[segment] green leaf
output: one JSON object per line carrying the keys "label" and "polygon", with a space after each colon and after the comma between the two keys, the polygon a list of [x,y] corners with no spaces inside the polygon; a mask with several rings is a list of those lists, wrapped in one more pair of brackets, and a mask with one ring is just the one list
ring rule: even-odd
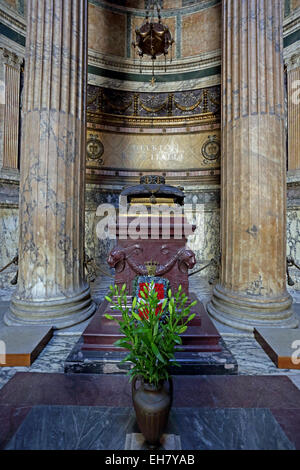
{"label": "green leaf", "polygon": [[154,353],[158,360],[164,364],[166,364],[166,362],[161,355],[157,347],[153,342],[151,345],[151,346]]}
{"label": "green leaf", "polygon": [[142,322],[142,320],[140,316],[134,312],[132,312],[132,315],[137,321]]}
{"label": "green leaf", "polygon": [[105,295],[105,299],[109,302],[112,302],[112,299],[110,297],[106,296]]}
{"label": "green leaf", "polygon": [[179,335],[180,334],[184,333],[187,329],[187,327],[186,326],[182,326],[184,327],[180,327],[178,330]]}
{"label": "green leaf", "polygon": [[196,314],[191,314],[188,319],[187,322],[189,322],[193,320],[196,316]]}
{"label": "green leaf", "polygon": [[123,347],[121,348],[129,349],[129,351],[132,347],[132,344],[129,343],[125,340],[116,340],[118,341],[114,342],[114,345],[118,347]]}
{"label": "green leaf", "polygon": [[108,314],[105,314],[105,318],[107,318],[109,320],[114,320],[116,319],[112,316]]}
{"label": "green leaf", "polygon": [[182,344],[182,341],[181,337],[175,337],[174,340],[175,343],[178,344]]}

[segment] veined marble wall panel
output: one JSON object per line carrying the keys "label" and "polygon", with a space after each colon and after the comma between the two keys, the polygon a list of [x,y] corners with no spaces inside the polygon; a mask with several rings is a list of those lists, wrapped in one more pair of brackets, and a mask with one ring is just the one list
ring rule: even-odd
{"label": "veined marble wall panel", "polygon": [[[300,184],[296,177],[288,177],[289,183],[288,187],[287,208],[287,256],[292,256],[298,265],[300,266]],[[290,273],[292,278],[295,283],[295,286],[291,287],[291,290],[295,290],[300,291],[300,271],[295,268],[290,268]]]}
{"label": "veined marble wall panel", "polygon": [[294,9],[300,8],[300,0],[291,0],[291,10],[296,10]]}
{"label": "veined marble wall panel", "polygon": [[[287,254],[293,257],[296,263],[300,264],[300,206],[297,208],[287,210]],[[300,271],[293,267],[290,270],[290,274],[295,284],[290,290],[295,290],[300,291]]]}
{"label": "veined marble wall panel", "polygon": [[[197,264],[195,270],[208,263],[213,259],[218,260],[220,255],[220,188],[217,186],[205,186],[200,184],[195,188],[186,188],[185,206],[191,205],[193,212],[185,211],[188,221],[195,224],[197,228],[193,235],[188,238],[188,246],[196,253]],[[219,269],[218,264],[214,264],[201,273],[201,277],[208,279],[212,278],[216,280],[219,276]]]}
{"label": "veined marble wall panel", "polygon": [[116,13],[103,9],[101,9],[89,3],[89,17],[88,40],[88,47],[101,53],[108,53],[115,56],[125,57],[126,53],[126,18],[125,14]]}
{"label": "veined marble wall panel", "polygon": [[[18,245],[19,230],[18,229],[18,209],[9,207],[0,207],[0,269],[6,265],[16,256]],[[8,274],[4,272],[0,274],[0,287],[2,286],[1,279],[6,279],[6,274]],[[16,270],[15,266],[9,270],[9,272]]]}
{"label": "veined marble wall panel", "polygon": [[222,14],[220,5],[189,15],[183,16],[182,21],[182,57],[186,57],[196,55],[202,52],[207,52],[221,48],[221,29],[222,31],[221,20]]}
{"label": "veined marble wall panel", "polygon": [[106,189],[103,189],[101,185],[86,184],[86,201],[85,224],[85,245],[86,253],[95,260],[98,265],[106,265],[106,259],[110,250],[115,246],[116,242],[115,240],[106,239],[102,240],[98,239],[96,229],[98,223],[101,219],[96,214],[97,208],[102,204],[111,204],[117,209],[119,205],[119,194],[122,188],[114,187],[110,187],[106,185]]}
{"label": "veined marble wall panel", "polygon": [[16,254],[16,249],[18,242],[18,209],[10,208],[9,207],[5,208],[0,207],[0,230],[1,234],[0,253],[1,265],[9,262]]}
{"label": "veined marble wall panel", "polygon": [[27,0],[0,0],[0,7],[1,5],[1,4],[11,9],[16,11],[19,14],[23,16],[25,15],[26,6]]}
{"label": "veined marble wall panel", "polygon": [[212,161],[205,159],[202,153],[202,148],[209,139],[209,135],[215,135],[218,141],[220,138],[220,132],[217,128],[211,132],[207,131],[195,134],[159,135],[129,134],[123,134],[110,132],[96,131],[88,131],[88,139],[90,134],[96,135],[103,145],[103,153],[102,158],[104,167],[124,169],[157,170],[162,170],[169,169],[176,170],[185,169],[214,168],[219,167],[219,160]]}
{"label": "veined marble wall panel", "polygon": [[[220,49],[221,31],[221,11],[220,4],[217,0],[198,2],[191,4],[183,5],[179,0],[166,1],[162,13],[162,21],[169,27],[175,41],[174,50],[174,58],[180,58],[198,55],[204,52]],[[132,6],[127,8],[128,2],[105,2],[94,0],[89,3],[89,47],[97,52],[109,55],[115,55],[134,59],[134,50],[131,42],[135,40],[135,29],[143,24],[145,17],[145,12]],[[158,61],[164,61],[164,57],[159,57]]]}

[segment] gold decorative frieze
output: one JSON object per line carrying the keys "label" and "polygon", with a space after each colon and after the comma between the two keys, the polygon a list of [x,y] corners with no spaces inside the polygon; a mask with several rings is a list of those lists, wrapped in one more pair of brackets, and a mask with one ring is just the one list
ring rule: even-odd
{"label": "gold decorative frieze", "polygon": [[170,93],[139,93],[128,91],[106,89],[89,84],[88,91],[88,103],[87,114],[88,122],[90,123],[108,126],[123,127],[148,127],[155,128],[178,127],[195,126],[203,124],[214,124],[220,122],[220,90],[218,86],[195,90],[174,92]]}
{"label": "gold decorative frieze", "polygon": [[219,119],[212,113],[208,113],[190,116],[180,117],[162,117],[157,118],[149,117],[151,118],[127,115],[125,116],[121,116],[88,112],[87,117],[89,123],[93,123],[113,126],[118,127],[122,126],[140,128],[145,128],[149,127],[154,128],[176,127],[197,126],[204,124],[215,124],[219,122]]}

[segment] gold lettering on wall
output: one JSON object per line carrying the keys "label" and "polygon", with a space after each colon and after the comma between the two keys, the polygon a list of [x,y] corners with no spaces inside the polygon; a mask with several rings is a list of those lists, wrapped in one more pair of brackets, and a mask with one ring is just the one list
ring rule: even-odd
{"label": "gold lettering on wall", "polygon": [[[155,134],[151,135],[127,134],[88,130],[88,135],[96,135],[103,145],[103,157],[104,166],[110,168],[152,170],[164,170],[168,169],[177,170],[181,170],[206,168],[219,168],[220,164],[219,158],[211,161],[206,160],[202,152],[202,148],[209,139],[211,132],[207,131],[189,134],[169,134],[161,135]],[[220,130],[215,128],[214,133],[219,140],[220,137]],[[96,164],[92,165],[87,166],[96,166]]]}

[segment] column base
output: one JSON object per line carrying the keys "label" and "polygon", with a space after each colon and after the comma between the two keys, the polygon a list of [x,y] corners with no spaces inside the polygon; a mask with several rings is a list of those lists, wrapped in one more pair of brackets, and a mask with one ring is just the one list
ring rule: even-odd
{"label": "column base", "polygon": [[12,298],[9,311],[4,316],[4,323],[9,326],[17,326],[44,325],[51,326],[55,329],[60,329],[73,326],[86,320],[95,312],[96,305],[91,298],[90,293],[90,289],[88,286],[81,294],[68,298],[37,302],[20,300],[15,296]]}
{"label": "column base", "polygon": [[241,295],[225,289],[219,284],[214,289],[212,299],[207,305],[207,309],[210,315],[218,321],[228,326],[238,329],[252,332],[254,328],[259,327],[298,328],[299,323],[293,312],[292,305],[292,297],[287,293],[280,297],[272,299],[266,298],[255,298]]}

